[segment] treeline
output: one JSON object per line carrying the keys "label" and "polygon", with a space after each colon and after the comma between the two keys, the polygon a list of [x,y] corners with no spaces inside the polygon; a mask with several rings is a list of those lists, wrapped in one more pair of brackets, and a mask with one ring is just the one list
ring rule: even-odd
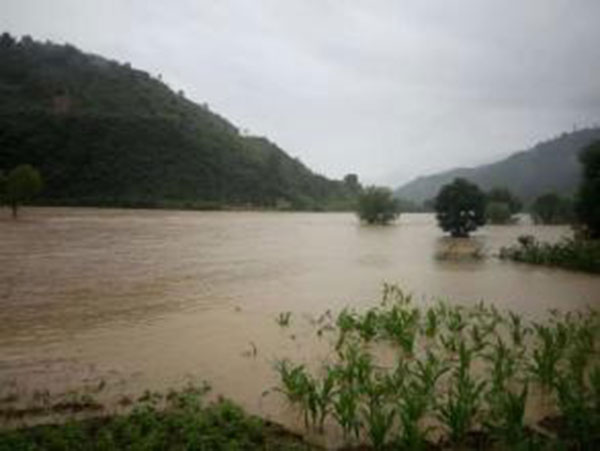
{"label": "treeline", "polygon": [[36,202],[42,204],[104,206],[198,208],[238,207],[319,210],[352,208],[360,186],[351,176],[346,182],[330,180],[313,172],[265,138],[242,136],[234,125],[209,110],[208,105],[198,105],[187,100],[182,92],[176,93],[160,80],[129,66],[84,53],[71,46],[37,42],[27,37],[17,40],[5,33],[0,39],[0,169],[8,170],[20,164],[31,164],[41,171],[46,186]]}
{"label": "treeline", "polygon": [[[526,205],[509,189],[505,187],[496,187],[485,193],[486,204],[485,211],[486,221],[491,224],[505,224],[516,222],[516,214],[523,212],[529,214],[534,223],[551,225],[568,224],[576,222],[575,202],[573,198],[559,195],[555,192],[547,192],[535,198],[531,203]],[[419,204],[403,200],[403,204],[409,206],[408,210],[402,211],[421,212],[435,212],[435,197]]]}

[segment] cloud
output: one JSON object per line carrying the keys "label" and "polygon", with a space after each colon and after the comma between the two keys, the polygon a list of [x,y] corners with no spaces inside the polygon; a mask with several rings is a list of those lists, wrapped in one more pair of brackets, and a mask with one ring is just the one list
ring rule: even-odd
{"label": "cloud", "polygon": [[600,118],[600,34],[600,1],[534,0],[519,2],[465,0],[415,1],[239,0],[183,0],[163,2],[105,0],[101,1],[56,0],[49,2],[26,0],[4,0],[0,27],[15,33],[74,44],[86,50],[124,61],[163,77],[175,89],[183,88],[191,99],[208,103],[217,111],[254,133],[266,135],[316,170],[336,178],[355,171],[365,180],[397,184],[413,176],[459,165],[476,164],[524,147],[571,128],[573,124],[590,125]]}

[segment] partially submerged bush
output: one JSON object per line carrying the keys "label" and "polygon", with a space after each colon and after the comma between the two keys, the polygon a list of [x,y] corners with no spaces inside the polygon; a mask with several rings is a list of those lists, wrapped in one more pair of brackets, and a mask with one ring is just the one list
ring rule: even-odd
{"label": "partially submerged bush", "polygon": [[600,241],[566,238],[556,243],[550,243],[537,241],[532,235],[525,235],[518,238],[518,244],[511,246],[501,248],[499,256],[503,259],[508,259],[520,262],[550,266],[554,266],[594,273],[600,273]]}
{"label": "partially submerged bush", "polygon": [[400,206],[398,200],[394,198],[393,192],[389,189],[384,187],[368,186],[358,196],[357,214],[361,220],[369,224],[375,224],[384,225],[395,220],[400,214]]}

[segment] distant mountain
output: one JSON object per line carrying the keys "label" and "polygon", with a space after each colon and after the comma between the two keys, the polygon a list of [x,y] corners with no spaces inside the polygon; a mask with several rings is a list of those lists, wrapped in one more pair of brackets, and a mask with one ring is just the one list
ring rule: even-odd
{"label": "distant mountain", "polygon": [[494,187],[507,187],[527,204],[543,193],[553,192],[569,196],[575,193],[581,177],[581,169],[577,154],[591,142],[600,139],[600,128],[588,128],[569,133],[564,133],[557,138],[539,143],[530,149],[515,153],[507,158],[494,163],[470,168],[459,168],[428,176],[420,177],[398,188],[395,193],[401,198],[415,202],[422,202],[436,196],[440,188],[457,177],[462,177],[474,182],[486,191]]}
{"label": "distant mountain", "polygon": [[130,66],[80,51],[73,46],[37,42],[28,37],[17,40],[5,32],[0,38],[0,170],[7,170],[22,162],[32,164],[40,170],[45,181],[45,188],[39,202],[48,204],[210,208],[225,205],[229,206],[307,209],[347,208],[356,196],[357,184],[330,180],[314,173],[266,138],[242,136],[234,125],[208,108],[187,100],[182,92],[175,93],[162,81]]}

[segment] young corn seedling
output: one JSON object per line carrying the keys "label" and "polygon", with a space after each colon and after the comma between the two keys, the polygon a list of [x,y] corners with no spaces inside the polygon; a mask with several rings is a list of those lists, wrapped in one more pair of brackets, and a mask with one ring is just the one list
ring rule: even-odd
{"label": "young corn seedling", "polygon": [[289,311],[285,312],[280,312],[276,319],[277,324],[281,327],[287,327],[290,325],[292,312]]}
{"label": "young corn seedling", "polygon": [[327,415],[331,412],[331,407],[335,393],[335,387],[338,374],[335,368],[331,367],[327,367],[325,376],[320,383],[315,384],[314,393],[318,424],[318,430],[322,433],[324,429],[324,425]]}
{"label": "young corn seedling", "polygon": [[336,345],[336,350],[340,350],[343,346],[345,342],[348,335],[352,333],[356,328],[358,322],[356,313],[344,308],[338,315],[336,322],[336,325],[339,331],[338,339]]}

